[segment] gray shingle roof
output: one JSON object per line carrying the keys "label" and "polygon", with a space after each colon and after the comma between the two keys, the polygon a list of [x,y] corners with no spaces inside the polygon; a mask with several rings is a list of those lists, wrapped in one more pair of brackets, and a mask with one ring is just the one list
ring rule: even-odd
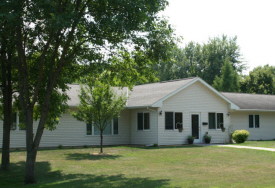
{"label": "gray shingle roof", "polygon": [[[127,107],[149,106],[173,92],[195,79],[196,78],[185,78],[187,79],[182,79],[156,83],[134,86],[132,91],[128,91],[129,95],[129,98],[127,102]],[[79,104],[79,100],[78,95],[80,90],[80,86],[76,84],[69,84],[70,89],[67,92],[67,93],[71,100],[68,101],[68,105],[71,106],[76,106]],[[113,87],[115,91],[117,91],[118,94],[123,93],[121,92],[126,93],[128,88],[123,88],[122,90],[117,87]]]}
{"label": "gray shingle roof", "polygon": [[[129,98],[127,103],[127,107],[139,107],[150,106],[157,102],[191,82],[198,78],[196,77],[192,78],[188,78],[176,80],[147,84],[142,85],[134,86],[132,91],[128,91],[129,95]],[[236,105],[242,110],[275,110],[275,95],[250,94],[242,93],[236,93],[220,92],[223,96]],[[69,84],[70,90],[66,91],[71,99],[67,102],[69,106],[77,106],[79,103],[78,93],[79,95],[80,86],[76,84]],[[127,93],[128,88],[119,89],[118,87],[113,87],[115,91],[119,94],[123,93]]]}
{"label": "gray shingle roof", "polygon": [[235,104],[241,108],[239,109],[248,109],[253,110],[251,109],[266,110],[275,110],[275,95],[254,94],[240,93],[235,93],[221,92],[222,96],[223,95]]}
{"label": "gray shingle roof", "polygon": [[169,81],[154,83],[142,85],[140,85],[133,87],[133,91],[130,92],[130,96],[127,105],[128,107],[149,106],[153,104],[163,98],[192,81],[197,78],[184,78],[186,79],[182,79]]}
{"label": "gray shingle roof", "polygon": [[[76,84],[70,84],[68,85],[70,89],[67,92],[67,93],[70,98],[69,102],[68,100],[68,105],[71,106],[77,106],[80,102],[80,101],[78,97],[80,90],[80,85]],[[128,88],[124,87],[126,88],[121,89],[117,87],[113,87],[113,88],[118,95],[122,93],[127,93]]]}

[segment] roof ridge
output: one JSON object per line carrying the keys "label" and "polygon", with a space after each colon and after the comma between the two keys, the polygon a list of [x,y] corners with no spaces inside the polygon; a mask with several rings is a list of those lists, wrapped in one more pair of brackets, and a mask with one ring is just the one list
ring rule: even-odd
{"label": "roof ridge", "polygon": [[245,93],[231,92],[220,92],[221,94],[224,93],[234,94],[238,94],[251,95],[262,95],[271,96],[275,96],[275,95],[271,94],[264,94],[250,93]]}
{"label": "roof ridge", "polygon": [[162,81],[161,82],[147,83],[133,86],[135,87],[147,85],[154,84],[158,84],[172,82],[180,81],[185,80],[194,79],[199,77],[190,77],[186,78],[172,80]]}
{"label": "roof ridge", "polygon": [[185,80],[199,78],[197,77],[189,77],[185,78],[177,79],[164,81],[158,82],[161,83],[173,82],[178,81]]}

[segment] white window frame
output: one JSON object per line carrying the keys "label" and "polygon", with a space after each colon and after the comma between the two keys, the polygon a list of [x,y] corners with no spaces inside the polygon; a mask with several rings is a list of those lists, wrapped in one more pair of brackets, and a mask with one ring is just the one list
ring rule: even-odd
{"label": "white window frame", "polygon": [[[140,111],[136,113],[136,118],[137,116],[136,123],[136,130],[139,131],[150,131],[151,129],[151,122],[150,124],[151,120],[151,116],[150,111]],[[138,129],[138,113],[142,113],[143,115],[143,129],[141,130]],[[149,114],[149,129],[144,129],[144,114],[147,113]]]}
{"label": "white window frame", "polygon": [[19,126],[19,121],[20,123],[19,119],[20,117],[19,116],[19,112],[13,112],[16,113],[16,129],[14,130],[11,129],[11,131],[26,131],[24,129],[20,129]]}
{"label": "white window frame", "polygon": [[[179,130],[175,128],[175,118],[176,120],[175,115],[177,113],[182,113],[182,128],[184,128],[184,125],[183,112],[177,111],[165,111],[164,114],[164,127],[165,131],[172,131]],[[165,114],[167,112],[172,112],[173,114],[173,129],[166,129]]]}
{"label": "white window frame", "polygon": [[[221,130],[221,128],[218,128],[217,124],[218,125],[217,119],[218,120],[217,114],[223,114],[223,127],[224,125],[224,117],[225,117],[224,113],[220,112],[208,112],[208,129],[211,130]],[[210,129],[209,126],[209,113],[214,113],[215,115],[215,128],[214,129]]]}
{"label": "white window frame", "polygon": [[[249,114],[248,117],[248,128],[251,129],[258,129],[262,126],[260,126],[261,125],[260,120],[260,115],[259,114]],[[249,127],[249,116],[252,115],[253,117],[253,127]],[[255,127],[255,122],[256,124],[255,117],[257,115],[259,116],[259,123],[259,127]]]}
{"label": "white window frame", "polygon": [[[115,136],[119,135],[120,131],[119,129],[120,125],[119,127],[120,122],[120,118],[118,116],[118,134],[114,134],[114,122],[112,118],[111,125],[111,134],[103,134],[103,136]],[[86,122],[85,130],[86,136],[99,136],[101,135],[96,135],[94,134],[95,132],[95,128],[94,130],[95,126],[93,122],[91,126],[92,126],[92,134],[90,135],[87,134],[87,124]]]}

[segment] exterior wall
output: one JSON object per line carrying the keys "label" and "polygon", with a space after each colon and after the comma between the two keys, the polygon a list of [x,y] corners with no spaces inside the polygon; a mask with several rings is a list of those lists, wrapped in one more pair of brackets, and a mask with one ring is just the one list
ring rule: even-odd
{"label": "exterior wall", "polygon": [[[162,115],[158,115],[158,123],[159,125],[158,130],[159,134],[158,139],[158,144],[160,145],[183,144],[187,144],[187,138],[192,134],[191,123],[191,113],[200,113],[200,138],[199,142],[204,143],[203,137],[207,131],[208,135],[212,136],[211,143],[223,143],[228,140],[228,126],[230,123],[230,116],[227,115],[228,111],[228,104],[222,99],[211,91],[205,86],[198,82],[197,82],[164,101],[162,107],[157,110],[162,111]],[[175,130],[165,130],[165,111],[183,112],[183,130],[180,134],[177,129]],[[202,122],[208,122],[208,112],[224,113],[224,125],[227,131],[223,132],[219,129],[219,130],[208,129],[208,125],[202,125]]]}
{"label": "exterior wall", "polygon": [[[150,108],[150,110],[148,109],[135,109],[131,110],[131,144],[140,144],[145,145],[157,143],[157,119],[157,109],[155,108]],[[149,112],[150,114],[150,130],[137,130],[137,113],[139,112]]]}
{"label": "exterior wall", "polygon": [[[55,130],[51,131],[45,129],[40,143],[40,147],[56,147],[60,145],[65,146],[72,146],[95,145],[100,145],[100,135],[86,135],[86,123],[78,121],[74,118],[68,113],[65,113],[60,119],[60,123]],[[103,145],[113,145],[130,144],[130,110],[123,110],[119,119],[119,131],[118,135],[103,135]],[[25,131],[21,130],[22,131],[11,131],[11,142],[10,147],[13,148],[25,147]],[[0,147],[2,147],[3,126],[0,126],[0,143]],[[35,133],[37,128],[38,122],[34,122],[34,131]],[[0,125],[3,123],[0,121]]]}
{"label": "exterior wall", "polygon": [[[231,112],[231,119],[232,129],[231,127],[232,132],[243,129],[249,131],[250,134],[248,140],[271,140],[275,139],[275,112],[242,112],[239,111],[235,112]],[[249,128],[249,115],[259,115],[260,119],[260,128]]]}

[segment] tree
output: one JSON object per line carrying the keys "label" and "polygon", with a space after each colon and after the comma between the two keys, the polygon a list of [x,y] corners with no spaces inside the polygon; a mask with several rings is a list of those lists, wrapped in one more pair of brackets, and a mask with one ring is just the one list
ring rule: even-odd
{"label": "tree", "polygon": [[[68,97],[65,92],[68,88],[67,84],[79,77],[79,65],[85,65],[86,69],[84,72],[95,76],[105,71],[110,71],[110,78],[120,79],[120,84],[131,85],[139,81],[145,81],[153,78],[151,66],[160,60],[168,57],[167,52],[174,43],[173,30],[165,20],[158,18],[157,13],[165,8],[168,3],[164,0],[137,1],[123,0],[93,0],[17,0],[1,1],[0,6],[7,11],[0,14],[2,20],[15,29],[16,40],[10,42],[16,46],[17,59],[12,61],[18,72],[19,98],[26,129],[26,147],[27,151],[25,184],[35,183],[35,163],[39,144],[45,128],[53,129],[57,119],[65,109],[58,106],[65,106]],[[34,115],[39,119],[37,130],[34,135],[33,125]],[[6,30],[5,35],[9,36],[11,34]]]}
{"label": "tree", "polygon": [[[0,70],[1,74],[0,79],[0,115],[3,122],[3,138],[2,147],[1,170],[9,170],[10,166],[10,132],[12,120],[12,101],[13,95],[16,89],[16,85],[15,83],[17,79],[16,77],[15,66],[10,62],[16,58],[15,51],[15,45],[12,41],[15,37],[15,31],[14,26],[9,25],[5,19],[0,19],[0,64],[1,62]],[[0,5],[0,11],[3,17],[7,14],[7,10]],[[10,35],[6,35],[7,32]]]}
{"label": "tree", "polygon": [[184,48],[174,47],[172,51],[171,58],[167,61],[163,61],[158,64],[155,68],[158,77],[161,81],[165,80],[178,79],[188,77],[200,77],[205,80],[208,84],[212,85],[214,80],[216,76],[221,77],[221,69],[223,66],[227,56],[233,67],[233,70],[236,70],[241,73],[244,68],[245,70],[245,65],[243,64],[240,52],[240,48],[237,44],[237,37],[232,38],[228,38],[226,35],[222,35],[222,37],[209,38],[208,42],[202,44],[196,43],[192,41],[187,44]]}
{"label": "tree", "polygon": [[239,92],[240,89],[238,76],[237,71],[234,71],[232,65],[229,60],[229,58],[226,58],[224,65],[221,69],[221,75],[220,77],[216,76],[213,85],[213,87],[219,91],[228,92]]}
{"label": "tree", "polygon": [[241,92],[246,93],[268,94],[275,94],[275,80],[274,82],[275,77],[274,73],[275,67],[267,65],[266,65],[262,67],[261,66],[254,68],[253,71],[250,71],[248,76],[244,76],[244,77],[241,81]]}
{"label": "tree", "polygon": [[109,122],[118,117],[121,111],[126,105],[127,98],[125,94],[118,95],[111,87],[108,83],[103,83],[99,81],[93,82],[94,81],[89,81],[86,86],[81,86],[79,97],[80,103],[78,106],[78,111],[72,113],[72,116],[76,118],[77,120],[86,122],[88,124],[96,126],[100,131],[100,142],[101,148],[100,152],[103,153],[103,132]]}

